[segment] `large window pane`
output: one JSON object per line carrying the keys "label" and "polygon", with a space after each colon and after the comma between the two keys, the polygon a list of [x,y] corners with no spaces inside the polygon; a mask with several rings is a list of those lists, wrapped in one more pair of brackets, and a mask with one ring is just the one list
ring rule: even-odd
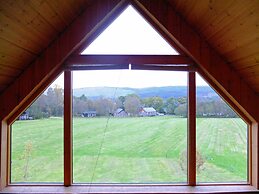
{"label": "large window pane", "polygon": [[187,73],[181,72],[122,70],[111,70],[107,71],[79,71],[73,72],[73,181],[76,183],[166,183],[187,182],[187,161],[186,157],[187,149],[187,120],[186,116],[187,88]]}
{"label": "large window pane", "polygon": [[63,73],[25,112],[21,114],[17,120],[11,125],[11,183],[24,182],[63,182],[63,81],[62,83]]}
{"label": "large window pane", "polygon": [[197,182],[246,182],[247,180],[248,159],[247,154],[247,144],[248,146],[247,132],[248,126],[221,98],[197,73],[197,78],[197,122],[196,126],[197,134]]}
{"label": "large window pane", "polygon": [[179,53],[150,25],[134,7],[130,5],[113,22],[80,54],[86,55],[89,54],[108,54],[119,55],[123,54],[130,55],[178,55]]}

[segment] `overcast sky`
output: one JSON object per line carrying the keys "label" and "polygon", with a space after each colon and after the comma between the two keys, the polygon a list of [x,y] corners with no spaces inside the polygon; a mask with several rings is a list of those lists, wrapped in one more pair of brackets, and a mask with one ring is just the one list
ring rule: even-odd
{"label": "overcast sky", "polygon": [[[129,6],[117,19],[82,52],[82,54],[131,54],[174,55],[178,54],[147,22],[137,13],[133,7]],[[187,72],[155,71],[133,70],[109,70],[107,71],[77,71],[73,73],[73,87],[76,88],[101,86],[124,87],[142,88],[145,87],[174,86],[187,86]],[[51,85],[57,84],[63,87],[63,74]],[[199,76],[197,79],[197,85],[207,85]]]}
{"label": "overcast sky", "polygon": [[[158,71],[136,70],[109,70],[103,71],[100,70],[96,71],[77,71],[73,72],[73,88],[94,87],[102,86],[119,87],[127,87],[138,88],[150,87],[173,86],[187,86],[187,72]],[[196,86],[207,86],[208,84],[196,73]],[[52,87],[56,84],[63,88],[64,78],[62,73],[57,80],[53,82]]]}
{"label": "overcast sky", "polygon": [[148,24],[140,14],[131,6],[129,6],[111,25],[107,27],[105,31],[100,34],[92,43],[81,54],[141,54],[170,55],[175,55],[179,53],[173,49],[153,28],[152,26]]}

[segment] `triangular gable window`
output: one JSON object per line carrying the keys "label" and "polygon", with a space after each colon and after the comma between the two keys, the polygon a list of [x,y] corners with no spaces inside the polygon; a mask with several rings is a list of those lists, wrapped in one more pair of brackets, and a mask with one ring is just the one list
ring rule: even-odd
{"label": "triangular gable window", "polygon": [[96,38],[81,54],[84,55],[90,54],[94,54],[131,55],[178,55],[180,54],[163,39],[163,38],[130,4],[127,9],[123,11],[121,15]]}

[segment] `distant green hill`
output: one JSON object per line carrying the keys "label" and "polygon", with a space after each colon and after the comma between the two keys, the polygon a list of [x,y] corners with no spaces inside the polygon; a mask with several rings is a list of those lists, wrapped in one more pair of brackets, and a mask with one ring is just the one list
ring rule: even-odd
{"label": "distant green hill", "polygon": [[[113,87],[88,87],[76,89],[74,89],[73,94],[75,96],[79,97],[83,95],[87,96],[89,98],[97,98],[103,96],[101,97],[111,98],[115,98],[119,96],[125,96],[129,94],[136,94],[142,98],[150,97],[154,96],[158,96],[164,99],[166,99],[172,97],[176,97],[174,98],[187,96],[187,88],[184,86],[167,86],[165,87],[160,87],[138,88],[123,88],[117,87],[119,88]],[[200,86],[198,87],[197,88],[197,97],[200,98],[207,98],[207,97],[211,98],[218,97],[215,93],[210,87],[206,86]]]}
{"label": "distant green hill", "polygon": [[135,93],[134,89],[127,88],[123,88],[107,87],[84,87],[86,88],[82,88],[74,89],[73,91],[73,95],[79,97],[83,95],[84,95],[90,98],[95,98],[103,96],[104,97],[113,98],[119,96],[126,96],[126,95]]}

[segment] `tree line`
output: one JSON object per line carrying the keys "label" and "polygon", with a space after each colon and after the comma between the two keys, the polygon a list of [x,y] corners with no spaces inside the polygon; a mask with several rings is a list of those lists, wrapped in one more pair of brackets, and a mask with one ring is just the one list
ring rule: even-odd
{"label": "tree line", "polygon": [[[127,113],[132,116],[137,116],[139,112],[142,107],[152,107],[159,113],[170,115],[175,115],[185,117],[187,116],[187,97],[177,97],[179,98],[172,97],[165,99],[158,96],[143,98],[135,94],[131,94],[124,96],[120,96],[115,99],[108,98],[104,97],[100,97],[93,99],[88,98],[84,95],[79,97],[73,96],[73,116],[81,116],[82,113],[88,111],[96,111],[97,116],[106,116],[115,112],[119,108],[123,109]],[[59,117],[63,116],[63,104],[64,92],[62,88],[55,86],[56,87],[50,88],[37,99],[30,107],[27,111],[29,115],[35,119],[46,118],[53,116]],[[232,111],[225,102],[220,99],[197,99],[197,108],[196,113],[197,117],[235,117],[237,116],[234,111]]]}

